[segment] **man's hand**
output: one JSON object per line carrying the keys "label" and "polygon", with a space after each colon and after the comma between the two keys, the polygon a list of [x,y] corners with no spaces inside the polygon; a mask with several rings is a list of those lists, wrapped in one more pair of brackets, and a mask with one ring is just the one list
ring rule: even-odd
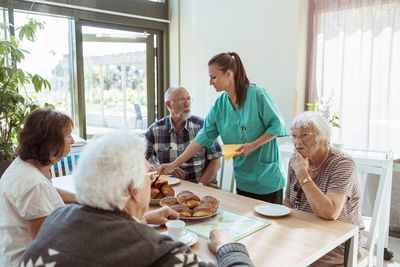
{"label": "man's hand", "polygon": [[184,180],[185,178],[185,172],[180,168],[178,167],[174,169],[170,174],[174,177]]}
{"label": "man's hand", "polygon": [[146,212],[144,215],[145,218],[147,223],[152,224],[161,225],[165,225],[166,222],[170,220],[175,220],[179,219],[179,213],[176,212],[169,207],[168,206],[164,206],[164,207],[151,211]]}
{"label": "man's hand", "polygon": [[207,186],[208,184],[208,179],[206,178],[200,177],[197,181],[197,183],[203,185]]}
{"label": "man's hand", "polygon": [[219,228],[214,228],[210,233],[210,237],[208,241],[208,246],[210,250],[214,253],[216,253],[220,247],[226,244],[234,242],[233,241],[233,239],[230,233],[223,229]]}
{"label": "man's hand", "polygon": [[167,164],[163,164],[159,166],[157,170],[159,175],[164,174],[170,174],[176,167],[173,163],[169,163]]}
{"label": "man's hand", "polygon": [[163,164],[158,166],[157,170],[159,175],[163,174],[166,175],[171,175],[180,179],[185,179],[185,173],[181,168],[177,167],[174,166],[173,163],[168,163],[170,164]]}

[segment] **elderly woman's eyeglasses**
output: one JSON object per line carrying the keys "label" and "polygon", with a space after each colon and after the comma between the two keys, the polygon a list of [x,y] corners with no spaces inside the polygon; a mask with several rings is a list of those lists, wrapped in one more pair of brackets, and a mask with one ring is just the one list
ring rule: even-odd
{"label": "elderly woman's eyeglasses", "polygon": [[157,171],[151,171],[153,172],[148,172],[147,174],[150,179],[151,182],[154,182],[156,180],[157,176]]}
{"label": "elderly woman's eyeglasses", "polygon": [[186,101],[190,103],[194,102],[193,101],[193,98],[189,97],[186,98],[184,97],[181,98],[173,100],[176,101],[180,104],[186,103]]}
{"label": "elderly woman's eyeglasses", "polygon": [[289,135],[292,140],[292,141],[299,140],[299,139],[303,141],[307,141],[311,139],[313,135],[314,137],[315,135],[315,134],[311,132],[306,132],[308,133],[292,133]]}

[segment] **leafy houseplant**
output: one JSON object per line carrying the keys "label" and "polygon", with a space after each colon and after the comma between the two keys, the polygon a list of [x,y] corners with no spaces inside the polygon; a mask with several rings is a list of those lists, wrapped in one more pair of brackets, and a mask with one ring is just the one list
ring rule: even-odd
{"label": "leafy houseplant", "polygon": [[[44,28],[43,24],[31,18],[25,25],[16,29],[18,36],[10,35],[9,40],[0,38],[0,113],[0,161],[13,160],[17,143],[17,137],[22,128],[25,119],[30,112],[39,107],[34,98],[27,95],[25,88],[26,85],[32,84],[36,92],[40,92],[44,88],[51,88],[50,84],[47,80],[36,74],[31,74],[18,67],[18,63],[21,63],[28,51],[21,48],[20,45],[24,38],[34,43],[36,31]],[[10,33],[11,26],[1,23],[0,28],[6,35]],[[44,106],[52,106],[47,104]]]}

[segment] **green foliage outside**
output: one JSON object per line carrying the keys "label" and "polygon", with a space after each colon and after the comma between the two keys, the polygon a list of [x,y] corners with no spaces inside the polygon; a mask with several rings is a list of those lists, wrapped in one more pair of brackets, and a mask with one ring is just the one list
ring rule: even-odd
{"label": "green foliage outside", "polygon": [[[28,96],[24,87],[25,85],[32,84],[36,92],[40,92],[43,89],[51,89],[51,85],[47,80],[36,74],[32,74],[18,67],[18,64],[23,61],[28,51],[20,48],[20,43],[25,39],[34,42],[36,32],[43,29],[44,25],[38,21],[31,19],[24,25],[16,29],[17,36],[10,35],[10,25],[0,23],[0,28],[5,35],[11,37],[8,39],[4,38],[0,38],[0,64],[1,62],[0,72],[0,160],[13,160],[17,142],[17,137],[23,126],[24,121],[28,114],[39,106],[33,97]],[[44,107],[54,107],[45,103]]]}
{"label": "green foliage outside", "polygon": [[[122,88],[121,82],[122,80],[122,73],[121,66],[105,65],[103,70],[104,88],[104,105],[108,108],[117,112],[122,112],[123,104],[123,100],[121,92]],[[132,104],[137,103],[143,106],[147,106],[146,81],[145,75],[128,66],[126,67],[127,85],[126,91],[127,102]],[[85,68],[85,76],[86,98],[86,102],[88,106],[88,110],[94,111],[100,108],[101,101],[100,66],[87,65]]]}

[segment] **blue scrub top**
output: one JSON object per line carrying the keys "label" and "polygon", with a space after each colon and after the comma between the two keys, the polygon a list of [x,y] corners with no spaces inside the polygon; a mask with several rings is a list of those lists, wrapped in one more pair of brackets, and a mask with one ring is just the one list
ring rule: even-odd
{"label": "blue scrub top", "polygon": [[[253,142],[263,134],[266,133],[280,137],[287,135],[286,126],[279,111],[274,102],[264,89],[251,84],[248,88],[246,100],[241,108],[234,110],[225,91],[217,100],[207,116],[203,127],[197,135],[194,140],[202,146],[209,147],[214,143],[218,136],[220,136],[224,144],[241,144]],[[275,192],[283,188],[285,184],[285,175],[281,163],[281,159],[276,138],[261,146],[244,157],[233,157],[234,172],[237,186],[240,190],[256,194],[267,194]]]}

